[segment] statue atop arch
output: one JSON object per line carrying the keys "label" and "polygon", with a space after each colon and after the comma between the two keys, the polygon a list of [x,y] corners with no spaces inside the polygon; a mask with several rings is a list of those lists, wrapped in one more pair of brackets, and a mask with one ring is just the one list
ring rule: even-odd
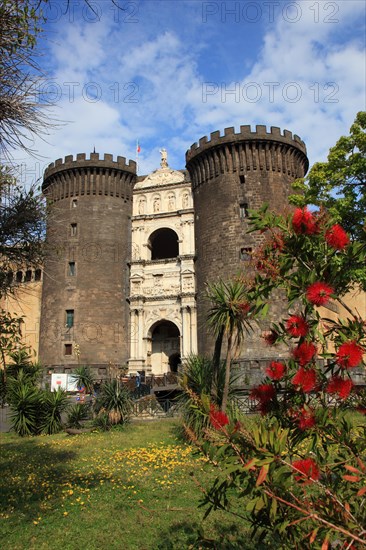
{"label": "statue atop arch", "polygon": [[161,160],[160,165],[162,169],[167,168],[168,168],[167,154],[167,150],[164,148],[163,148],[159,151],[161,155]]}

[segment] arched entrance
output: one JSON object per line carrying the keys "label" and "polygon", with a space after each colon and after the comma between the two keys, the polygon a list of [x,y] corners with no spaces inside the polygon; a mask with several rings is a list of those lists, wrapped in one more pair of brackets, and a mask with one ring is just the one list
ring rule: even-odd
{"label": "arched entrance", "polygon": [[180,333],[178,328],[174,323],[164,320],[155,324],[151,329],[151,368],[153,374],[163,374],[171,371],[176,372],[176,370],[180,361]]}
{"label": "arched entrance", "polygon": [[151,251],[151,260],[167,259],[176,258],[179,254],[179,247],[178,236],[176,232],[171,229],[167,228],[160,228],[153,232],[150,236],[148,243],[148,245]]}

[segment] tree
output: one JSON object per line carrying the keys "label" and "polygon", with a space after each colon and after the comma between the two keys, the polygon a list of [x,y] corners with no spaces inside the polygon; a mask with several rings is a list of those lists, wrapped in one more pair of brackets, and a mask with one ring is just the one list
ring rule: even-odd
{"label": "tree", "polygon": [[9,174],[9,169],[0,166],[0,256],[1,260],[0,283],[0,297],[6,294],[14,286],[13,272],[24,267],[37,267],[42,263],[44,246],[45,218],[45,209],[43,199],[32,186],[28,191],[18,185]]}
{"label": "tree", "polygon": [[[31,133],[40,133],[48,129],[49,123],[43,111],[43,106],[37,101],[35,95],[39,72],[35,59],[35,47],[37,35],[40,31],[39,24],[43,16],[37,11],[41,3],[33,3],[29,0],[0,0],[0,52],[1,56],[0,77],[0,153],[2,159],[9,158],[12,149],[21,148],[29,151],[28,143]],[[16,183],[13,167],[0,163],[0,299],[14,288],[14,270],[39,266],[42,261],[45,213],[42,200],[34,187],[27,190]],[[2,308],[0,312],[0,343],[2,378],[5,388],[6,374],[6,362],[19,343],[21,318],[16,318]]]}
{"label": "tree", "polygon": [[37,99],[37,88],[40,78],[41,72],[36,60],[35,46],[37,41],[37,37],[41,31],[40,23],[44,21],[40,7],[46,0],[35,2],[31,0],[0,0],[0,49],[1,59],[0,82],[0,151],[3,157],[9,154],[12,149],[19,148],[30,151],[29,142],[31,135],[45,133],[51,124],[45,113],[44,106]]}
{"label": "tree", "polygon": [[300,207],[308,204],[326,208],[334,220],[340,223],[353,239],[366,241],[366,112],[359,112],[350,130],[350,135],[340,137],[335,146],[330,149],[327,162],[319,162],[314,164],[305,179],[297,181],[295,187],[303,191],[304,195],[293,195],[289,200]]}
{"label": "tree", "polygon": [[[263,382],[252,389],[251,398],[257,402],[262,418],[252,425],[240,418],[231,420],[223,412],[210,409],[209,419],[212,429],[206,431],[206,439],[201,448],[211,462],[219,466],[217,478],[205,494],[206,514],[215,509],[225,510],[252,524],[253,536],[259,536],[258,547],[294,549],[366,548],[365,535],[366,510],[364,504],[366,489],[366,426],[360,414],[366,414],[366,392],[355,385],[357,369],[365,374],[366,360],[366,323],[364,313],[348,307],[343,298],[355,281],[355,272],[349,267],[357,260],[365,265],[366,247],[350,239],[342,227],[333,221],[322,211],[314,213],[305,207],[296,209],[288,218],[268,212],[266,208],[251,215],[252,230],[270,233],[271,237],[265,250],[266,257],[258,262],[251,298],[265,302],[274,288],[282,289],[287,303],[287,313],[272,326],[273,350],[279,341],[289,346],[288,356],[268,363]],[[325,308],[337,305],[345,308],[338,319],[329,319]],[[272,242],[271,271],[263,272],[269,252],[269,242]]]}
{"label": "tree", "polygon": [[[213,330],[220,348],[223,337],[226,333],[227,339],[226,368],[225,373],[225,379],[222,402],[222,411],[226,411],[229,389],[231,369],[231,363],[237,349],[242,342],[245,331],[248,331],[250,326],[247,317],[249,310],[246,285],[239,279],[234,279],[227,282],[221,281],[208,286],[208,297],[212,304],[207,317],[209,327]],[[214,354],[218,354],[217,345]]]}

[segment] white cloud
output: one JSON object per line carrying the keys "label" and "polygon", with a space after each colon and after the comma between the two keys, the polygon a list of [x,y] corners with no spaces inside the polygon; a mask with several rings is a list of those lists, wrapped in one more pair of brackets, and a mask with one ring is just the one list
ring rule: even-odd
{"label": "white cloud", "polygon": [[[62,92],[56,106],[58,118],[70,122],[56,131],[50,138],[51,145],[35,143],[49,162],[66,154],[90,151],[94,145],[98,151],[135,158],[135,142],[138,137],[142,147],[140,163],[141,172],[147,172],[159,166],[159,147],[167,146],[171,164],[178,168],[184,167],[184,153],[190,144],[212,131],[242,124],[264,124],[286,128],[300,135],[307,143],[311,162],[322,159],[340,134],[347,133],[357,111],[365,108],[365,89],[364,46],[360,25],[365,9],[364,2],[296,2],[302,15],[294,24],[288,21],[297,15],[290,7],[284,12],[283,7],[295,3],[282,3],[274,21],[238,27],[218,19],[203,24],[196,6],[189,2],[174,3],[166,2],[152,2],[140,4],[139,23],[130,25],[113,22],[113,17],[102,17],[98,23],[90,24],[80,18],[54,27],[59,34],[54,37],[48,61],[52,62],[52,80]],[[217,50],[225,51],[225,42],[219,43],[220,35],[228,37],[231,31],[231,50],[217,58]],[[213,66],[217,88],[214,94],[204,96],[206,82],[212,82]],[[236,63],[235,80],[226,82],[224,75],[229,73],[225,64]],[[255,34],[260,32],[259,50],[250,50]],[[256,85],[260,96],[257,101],[252,101]],[[175,23],[173,10],[179,14],[179,20]],[[224,92],[228,90],[237,90],[237,95]],[[249,50],[252,60],[248,64]]]}

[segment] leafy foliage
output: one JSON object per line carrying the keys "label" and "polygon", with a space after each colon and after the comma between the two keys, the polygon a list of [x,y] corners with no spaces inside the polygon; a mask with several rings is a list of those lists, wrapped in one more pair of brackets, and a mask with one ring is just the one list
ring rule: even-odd
{"label": "leafy foliage", "polygon": [[366,219],[365,215],[366,207],[366,112],[359,112],[350,130],[350,136],[342,136],[330,150],[327,162],[316,163],[309,172],[305,180],[299,180],[295,186],[303,191],[304,195],[296,195],[292,196],[293,203],[299,206],[311,204],[326,208],[334,220],[341,223],[354,239],[366,241],[365,229]]}
{"label": "leafy foliage", "polygon": [[11,429],[21,436],[25,436],[38,434],[40,430],[39,420],[41,407],[40,398],[40,391],[21,375],[16,379],[9,379],[8,400],[11,412],[10,416],[11,422]]}
{"label": "leafy foliage", "polygon": [[8,292],[13,292],[17,285],[14,274],[18,269],[24,269],[24,266],[35,268],[42,264],[44,253],[45,219],[45,209],[43,199],[38,191],[32,186],[28,191],[16,184],[14,180],[9,173],[11,169],[0,166],[0,252],[2,260],[2,269],[0,273],[0,296],[4,295]]}
{"label": "leafy foliage", "polygon": [[89,405],[84,403],[76,403],[68,409],[67,423],[67,427],[79,429],[82,428],[82,423],[89,419],[91,411]]}
{"label": "leafy foliage", "polygon": [[7,363],[11,353],[15,351],[20,344],[21,338],[20,326],[22,318],[14,316],[8,312],[0,308],[0,343],[1,363],[4,385],[6,382],[6,373]]}
{"label": "leafy foliage", "polygon": [[[225,374],[225,379],[221,407],[224,412],[227,406],[231,371],[231,363],[236,350],[239,346],[243,339],[245,332],[250,330],[250,324],[248,318],[248,314],[250,309],[248,301],[248,291],[243,281],[238,278],[227,282],[221,281],[208,285],[207,296],[211,303],[211,307],[208,313],[207,321],[209,326],[213,331],[221,345],[222,338],[225,334],[227,338],[227,348]],[[219,358],[220,353],[216,350]]]}
{"label": "leafy foliage", "polygon": [[118,380],[114,379],[114,380],[104,382],[101,388],[100,394],[96,400],[95,407],[98,414],[107,413],[111,424],[123,424],[128,421],[131,413],[132,403],[129,389],[125,385],[121,384]]}
{"label": "leafy foliage", "polygon": [[41,413],[41,418],[40,423],[42,432],[51,435],[59,432],[63,427],[61,416],[68,406],[68,398],[66,392],[59,387],[56,392],[44,391],[40,393]]}
{"label": "leafy foliage", "polygon": [[[283,342],[289,346],[288,358],[270,362],[263,383],[253,389],[251,394],[263,416],[257,427],[248,429],[243,422],[231,422],[214,414],[211,420],[212,430],[207,430],[207,440],[201,447],[212,463],[220,467],[220,473],[212,487],[206,491],[204,502],[208,513],[214,509],[232,510],[231,503],[247,499],[238,516],[250,520],[255,534],[264,542],[283,549],[320,547],[324,550],[338,546],[342,548],[365,548],[366,510],[364,504],[366,473],[366,426],[362,416],[366,411],[366,394],[357,390],[351,377],[354,369],[365,369],[366,323],[358,310],[353,311],[342,298],[359,281],[352,264],[365,265],[366,253],[365,246],[349,240],[346,234],[322,212],[314,214],[305,208],[295,210],[294,214],[286,218],[269,213],[265,207],[251,216],[252,230],[267,231],[268,241],[256,259],[258,270],[250,297],[253,302],[265,304],[273,289],[282,288],[288,301],[288,315],[271,327],[271,343]],[[338,304],[346,313],[340,318],[328,319],[324,306]],[[350,420],[351,409],[355,422]]]}
{"label": "leafy foliage", "polygon": [[92,393],[94,386],[94,377],[92,372],[89,366],[81,366],[76,368],[73,375],[77,385],[78,389],[85,388],[85,393]]}
{"label": "leafy foliage", "polygon": [[8,365],[7,372],[8,376],[17,379],[19,374],[22,370],[24,377],[25,375],[31,384],[36,385],[39,381],[40,377],[42,373],[42,366],[37,362],[33,362],[31,357],[29,348],[22,347],[14,351],[9,353],[10,359],[11,360]]}
{"label": "leafy foliage", "polygon": [[39,134],[42,130],[45,131],[50,124],[43,111],[41,103],[37,101],[36,94],[41,72],[37,63],[34,47],[41,28],[43,18],[39,8],[42,2],[34,2],[30,0],[22,0],[15,2],[11,0],[2,0],[0,4],[0,41],[1,63],[0,86],[0,148],[3,157],[9,150],[19,147],[29,151],[29,133]]}
{"label": "leafy foliage", "polygon": [[[189,431],[193,431],[197,437],[201,437],[209,424],[210,407],[213,403],[216,407],[221,407],[224,387],[226,367],[225,362],[221,361],[218,369],[213,360],[201,356],[191,355],[185,360],[179,382],[183,390],[178,399],[179,407],[183,413],[183,424]],[[236,376],[231,376],[230,381],[228,401],[228,406],[229,414],[232,415],[235,408],[235,398],[237,392],[235,386]]]}

